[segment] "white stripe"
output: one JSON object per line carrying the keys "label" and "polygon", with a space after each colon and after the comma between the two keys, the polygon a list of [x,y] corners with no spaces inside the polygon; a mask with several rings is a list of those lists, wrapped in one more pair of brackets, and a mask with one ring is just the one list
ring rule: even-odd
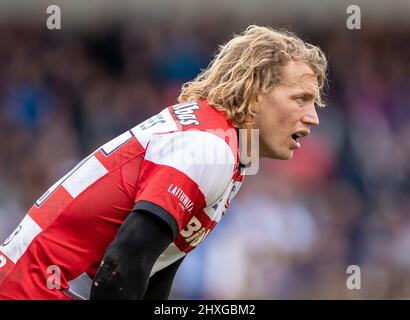
{"label": "white stripe", "polygon": [[76,171],[61,185],[70,193],[70,195],[74,198],[78,196],[78,195],[92,184],[101,177],[109,171],[98,161],[98,159],[94,156],[92,156]]}
{"label": "white stripe", "polygon": [[82,166],[82,164],[86,162],[92,155],[89,155],[78,163],[78,164],[65,175],[48,189],[40,198],[40,199],[36,201],[36,205],[39,206],[50,196],[52,192],[54,192],[56,188],[60,186],[62,182],[63,182],[75,171],[80,167]]}
{"label": "white stripe", "polygon": [[16,263],[24,253],[29,245],[32,241],[42,230],[40,226],[27,214],[18,227],[10,236],[4,243],[1,248],[2,252],[12,261]]}
{"label": "white stripe", "polygon": [[[163,111],[131,129],[132,132],[144,148],[145,149],[153,134],[158,133],[162,133],[166,132],[177,131],[178,128],[173,118],[168,109],[164,109]],[[144,124],[151,121],[156,121],[156,124],[144,129]],[[147,126],[151,124],[145,125]]]}
{"label": "white stripe", "polygon": [[165,268],[175,262],[187,254],[183,252],[173,243],[171,243],[164,251],[159,257],[154,264],[154,265],[151,271],[150,277],[154,275],[157,272]]}
{"label": "white stripe", "polygon": [[123,144],[127,141],[132,137],[131,133],[128,131],[124,133],[110,141],[103,145],[101,148],[105,153],[105,154],[109,154],[117,148]]}
{"label": "white stripe", "polygon": [[172,167],[182,172],[192,179],[199,187],[206,200],[207,205],[213,204],[221,197],[228,185],[232,177],[235,163],[233,152],[227,143],[221,138],[215,134],[203,131],[183,131],[153,136],[147,148],[145,159],[160,165],[164,165]]}

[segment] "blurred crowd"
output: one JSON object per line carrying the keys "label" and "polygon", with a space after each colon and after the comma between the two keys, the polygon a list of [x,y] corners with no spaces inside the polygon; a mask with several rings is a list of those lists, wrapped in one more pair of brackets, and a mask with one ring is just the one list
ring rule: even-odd
{"label": "blurred crowd", "polygon": [[[342,28],[306,30],[300,25],[291,29],[303,38],[321,47],[330,59],[329,82],[326,89],[327,107],[319,110],[320,123],[290,162],[261,160],[260,172],[254,176],[248,176],[225,217],[208,239],[188,256],[178,272],[172,294],[175,299],[191,298],[196,299],[403,298],[410,298],[410,141],[410,89],[410,31],[382,28],[351,31]],[[143,18],[103,28],[91,27],[81,31],[49,31],[43,25],[27,23],[0,25],[0,182],[0,243],[8,236],[37,198],[81,159],[105,142],[175,102],[182,83],[191,79],[208,64],[217,47],[246,26],[245,22],[222,16],[209,17],[186,24],[177,20]],[[361,269],[361,290],[349,290],[346,286],[348,265],[358,265]]]}

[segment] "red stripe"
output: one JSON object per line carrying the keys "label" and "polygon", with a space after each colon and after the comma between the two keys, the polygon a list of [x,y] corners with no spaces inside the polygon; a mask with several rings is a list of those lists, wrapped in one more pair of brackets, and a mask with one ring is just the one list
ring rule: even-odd
{"label": "red stripe", "polygon": [[[15,265],[0,249],[0,286],[10,272],[11,272]],[[5,265],[4,263],[5,261]]]}
{"label": "red stripe", "polygon": [[137,157],[137,156],[142,154],[146,151],[143,147],[135,137],[134,137],[129,140],[123,145],[113,152],[107,156],[101,150],[95,153],[95,157],[102,163],[107,170],[111,172],[121,166],[126,162],[133,158]]}
{"label": "red stripe", "polygon": [[59,186],[41,205],[40,207],[32,206],[28,213],[30,216],[43,230],[48,227],[63,210],[72,202],[73,198],[62,186]]}

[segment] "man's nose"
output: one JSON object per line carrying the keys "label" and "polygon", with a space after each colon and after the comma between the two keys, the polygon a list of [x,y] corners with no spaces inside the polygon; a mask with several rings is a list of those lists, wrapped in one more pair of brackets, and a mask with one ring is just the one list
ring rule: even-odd
{"label": "man's nose", "polygon": [[311,104],[313,105],[309,108],[307,113],[303,116],[302,121],[303,122],[310,125],[319,125],[319,118],[317,114],[316,109],[314,104]]}

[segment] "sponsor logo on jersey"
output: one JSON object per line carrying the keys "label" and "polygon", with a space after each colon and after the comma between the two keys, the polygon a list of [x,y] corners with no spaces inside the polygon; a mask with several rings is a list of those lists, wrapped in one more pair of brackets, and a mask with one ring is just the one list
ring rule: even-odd
{"label": "sponsor logo on jersey", "polygon": [[181,236],[185,238],[185,240],[190,246],[195,247],[199,245],[209,234],[212,230],[204,228],[201,223],[195,216],[193,216],[184,229],[180,232]]}
{"label": "sponsor logo on jersey", "polygon": [[189,212],[191,212],[193,208],[194,204],[193,202],[183,190],[179,187],[173,184],[171,184],[168,189],[168,192],[175,196],[180,202],[185,209]]}
{"label": "sponsor logo on jersey", "polygon": [[199,125],[199,122],[194,112],[201,107],[196,103],[190,102],[189,103],[185,103],[179,104],[172,106],[175,115],[181,125]]}

